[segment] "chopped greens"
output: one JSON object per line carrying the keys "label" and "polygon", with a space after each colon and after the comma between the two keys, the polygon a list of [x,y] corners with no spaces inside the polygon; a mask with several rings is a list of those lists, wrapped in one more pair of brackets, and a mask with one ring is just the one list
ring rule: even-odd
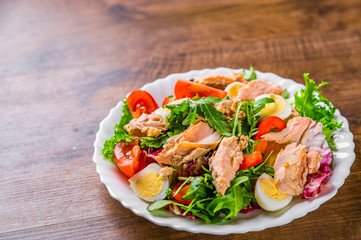
{"label": "chopped greens", "polygon": [[220,98],[211,97],[203,98],[196,97],[191,100],[187,99],[179,104],[171,104],[163,106],[171,110],[171,114],[168,120],[168,124],[170,132],[169,136],[172,136],[181,132],[182,132],[195,122],[197,114],[203,116],[208,122],[208,123],[223,135],[226,136],[232,136],[228,128],[228,124],[226,123],[227,117],[217,110],[212,104],[218,103],[224,100]]}
{"label": "chopped greens", "polygon": [[[265,107],[267,103],[273,103],[275,100],[271,98],[263,98],[256,101],[252,101],[240,102],[237,104],[237,108],[235,116],[230,123],[233,129],[232,134],[233,136],[237,136],[239,134],[243,135],[248,136],[249,140],[247,148],[245,149],[245,153],[250,154],[254,151],[254,148],[258,143],[251,138],[257,134],[258,130],[257,125],[258,116],[257,114]],[[238,115],[239,111],[244,111],[246,114],[246,120],[240,122],[238,119]]]}
{"label": "chopped greens", "polygon": [[209,224],[215,224],[234,217],[237,216],[240,211],[246,207],[251,207],[251,202],[255,200],[250,179],[251,173],[238,172],[236,177],[232,181],[224,196],[218,195],[213,184],[213,179],[210,172],[205,169],[206,173],[202,176],[190,177],[191,184],[187,194],[183,196],[183,199],[188,200],[193,199],[192,203],[187,206],[171,200],[162,200],[154,202],[148,206],[148,211],[152,212],[153,211],[164,207],[171,204],[178,206],[185,210],[184,215],[188,212],[190,212],[194,215],[202,219]]}

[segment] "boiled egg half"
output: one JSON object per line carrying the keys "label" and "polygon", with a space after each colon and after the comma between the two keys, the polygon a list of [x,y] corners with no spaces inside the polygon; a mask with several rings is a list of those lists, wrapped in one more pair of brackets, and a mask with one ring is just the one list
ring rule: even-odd
{"label": "boiled egg half", "polygon": [[128,180],[132,189],[136,195],[140,198],[149,202],[153,202],[155,201],[164,199],[166,196],[166,189],[168,188],[169,184],[168,178],[160,175],[160,171],[161,167],[155,163],[151,163],[145,168],[139,172],[135,174]]}
{"label": "boiled egg half", "polygon": [[258,179],[256,183],[255,190],[255,197],[258,204],[264,209],[268,211],[276,211],[288,205],[291,201],[293,197],[292,195],[282,193],[277,187],[272,177],[264,173],[258,178]]}
{"label": "boiled egg half", "polygon": [[285,119],[291,115],[292,109],[291,105],[285,100],[282,96],[274,94],[264,94],[259,96],[254,100],[256,101],[260,99],[268,97],[274,99],[275,101],[274,103],[270,103],[266,104],[259,114],[261,118],[262,119],[263,119],[270,116],[276,116],[284,120]]}
{"label": "boiled egg half", "polygon": [[228,85],[227,86],[225,90],[227,93],[227,95],[231,98],[229,99],[233,99],[238,96],[238,93],[239,89],[247,85],[244,83],[238,82],[234,82]]}

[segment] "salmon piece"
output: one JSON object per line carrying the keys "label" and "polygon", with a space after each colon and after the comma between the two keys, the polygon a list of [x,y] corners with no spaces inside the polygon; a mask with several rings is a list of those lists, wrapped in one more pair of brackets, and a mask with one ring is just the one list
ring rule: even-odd
{"label": "salmon piece", "polygon": [[216,74],[210,75],[203,78],[196,78],[194,81],[194,82],[202,84],[219,89],[224,90],[227,86],[228,85],[236,81],[242,81],[243,79],[243,73],[233,73],[233,72],[227,76],[224,76]]}
{"label": "salmon piece", "polygon": [[275,170],[274,179],[275,183],[279,190],[283,193],[294,195],[298,195],[303,192],[303,188],[306,181],[307,173],[308,175],[307,158],[306,149],[304,145],[297,145],[297,143],[291,143],[285,147],[285,149],[281,150],[278,155],[274,165],[274,172]]}
{"label": "salmon piece", "polygon": [[128,131],[131,136],[146,137],[156,137],[160,135],[162,131],[166,131],[168,128],[167,121],[165,117],[158,115],[154,113],[148,114],[144,113],[138,118],[132,119],[128,124],[123,127]]}
{"label": "salmon piece", "polygon": [[296,109],[292,108],[290,116],[283,120],[286,122],[286,123],[293,118],[296,117],[300,116],[300,115],[298,111]]}
{"label": "salmon piece", "polygon": [[315,149],[309,149],[311,150],[307,151],[307,158],[308,174],[312,174],[317,172],[320,166],[321,160],[321,154]]}
{"label": "salmon piece", "polygon": [[183,132],[168,139],[167,143],[164,147],[164,150],[156,157],[156,161],[161,164],[167,164],[171,165],[178,166],[183,163],[196,159],[199,157],[204,155],[214,148],[216,148],[221,139],[220,133],[216,131],[203,121],[199,121],[199,122],[192,124],[188,129]]}
{"label": "salmon piece", "polygon": [[312,121],[310,118],[306,117],[295,117],[293,118],[287,122],[287,127],[282,130],[279,132],[272,132],[262,135],[261,138],[266,140],[269,141],[274,141],[277,143],[282,144],[286,144],[294,142],[298,143],[304,133],[308,128]]}
{"label": "salmon piece", "polygon": [[223,138],[215,154],[210,158],[209,163],[210,169],[212,173],[212,176],[214,180],[213,182],[216,188],[216,191],[222,196],[224,195],[227,189],[230,185],[231,180],[235,177],[235,174],[243,160],[243,155],[242,150],[243,150],[238,142],[237,137],[233,136],[231,137],[227,137]]}
{"label": "salmon piece", "polygon": [[266,80],[256,80],[249,82],[246,86],[239,89],[238,95],[235,99],[235,100],[240,101],[248,101],[253,100],[257,97],[264,94],[271,94],[283,95],[284,92],[281,86],[276,85]]}

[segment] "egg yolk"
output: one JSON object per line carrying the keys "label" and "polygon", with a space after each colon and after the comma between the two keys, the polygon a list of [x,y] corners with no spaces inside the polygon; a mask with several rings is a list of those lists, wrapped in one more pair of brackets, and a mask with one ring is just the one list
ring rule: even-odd
{"label": "egg yolk", "polygon": [[241,83],[235,83],[233,84],[232,84],[228,90],[228,94],[231,98],[239,96],[238,95],[239,89],[245,86],[245,84]]}
{"label": "egg yolk", "polygon": [[272,180],[265,178],[264,178],[260,180],[260,186],[263,192],[269,197],[276,200],[282,200],[286,198],[287,196],[288,195],[281,192],[280,192],[276,185]]}
{"label": "egg yolk", "polygon": [[261,110],[260,114],[264,115],[265,116],[276,116],[280,114],[285,111],[286,106],[286,102],[280,97],[274,95],[270,95],[269,98],[271,98],[275,100],[275,102],[266,104],[264,108]]}
{"label": "egg yolk", "polygon": [[146,199],[151,199],[157,196],[162,190],[164,185],[163,178],[159,173],[152,171],[146,173],[137,180],[134,185],[136,190],[139,195]]}

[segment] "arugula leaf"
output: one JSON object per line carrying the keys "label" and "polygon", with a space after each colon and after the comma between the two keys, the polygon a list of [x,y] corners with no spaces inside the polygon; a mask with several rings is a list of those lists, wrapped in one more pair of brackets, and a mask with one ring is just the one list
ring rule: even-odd
{"label": "arugula leaf", "polygon": [[115,145],[120,141],[134,142],[136,139],[131,137],[128,132],[124,129],[124,126],[129,123],[132,119],[133,118],[126,101],[124,98],[123,103],[122,112],[123,114],[120,120],[119,124],[116,125],[114,130],[114,134],[110,139],[106,140],[103,146],[101,153],[104,157],[114,164],[113,151],[115,147]]}
{"label": "arugula leaf", "polygon": [[255,115],[262,111],[262,110],[266,105],[266,104],[270,103],[274,103],[275,101],[275,100],[271,98],[265,97],[266,98],[262,98],[254,102],[254,107],[253,111],[254,115]]}
{"label": "arugula leaf", "polygon": [[247,75],[244,69],[243,70],[244,79],[248,81],[252,81],[257,79],[257,74],[256,76],[255,70],[251,64],[250,67],[248,74]]}
{"label": "arugula leaf", "polygon": [[177,202],[170,200],[158,200],[160,201],[156,201],[151,204],[147,207],[147,210],[150,212],[160,209],[161,209],[168,205],[172,204],[182,206],[182,204],[178,204]]}
{"label": "arugula leaf", "polygon": [[145,137],[141,138],[141,148],[149,147],[156,148],[160,148],[165,144],[168,142],[166,140],[170,137],[166,134],[164,134],[157,137]]}
{"label": "arugula leaf", "polygon": [[193,123],[195,122],[197,113],[197,108],[193,108],[186,118],[182,121],[182,125],[187,126],[188,126]]}
{"label": "arugula leaf", "polygon": [[224,220],[237,216],[241,209],[247,206],[250,206],[250,203],[255,200],[252,189],[249,176],[246,174],[237,174],[236,178],[231,181],[231,185],[227,190],[225,196],[219,196],[216,192],[213,183],[213,179],[209,170],[205,169],[206,173],[202,176],[186,178],[192,182],[187,193],[182,199],[188,200],[192,200],[191,204],[187,206],[168,200],[162,200],[151,204],[148,208],[150,212],[168,205],[173,204],[180,207],[185,210],[184,215],[188,212],[192,212],[192,214],[202,219],[209,224],[213,224],[221,222]]}
{"label": "arugula leaf", "polygon": [[212,191],[213,190],[211,185],[207,183],[206,179],[202,177],[194,177],[192,181],[189,189],[187,193],[182,198],[185,200],[190,200],[194,199],[198,196],[204,198],[208,196]]}
{"label": "arugula leaf", "polygon": [[238,125],[239,120],[238,118],[240,109],[242,106],[243,102],[238,102],[237,105],[236,111],[232,124],[233,125],[232,136],[236,136],[236,132]]}
{"label": "arugula leaf", "polygon": [[249,182],[249,177],[244,175],[237,177],[231,181],[231,186],[227,190],[225,195],[220,197],[215,198],[207,207],[207,211],[215,215],[219,211],[220,211],[227,215],[223,219],[229,219],[234,217],[238,215],[238,214],[245,206],[249,206],[251,201],[255,199]]}
{"label": "arugula leaf", "polygon": [[[247,147],[244,151],[248,154],[250,154],[254,151],[254,147],[259,143],[255,141],[251,138],[257,134],[258,130],[257,126],[258,122],[257,121],[259,117],[257,114],[266,106],[266,104],[274,102],[274,99],[270,98],[263,98],[256,101],[252,101],[238,102],[235,116],[230,123],[231,127],[233,128],[232,135],[236,136],[240,133],[243,135],[248,136],[249,141]],[[246,114],[246,121],[238,122],[238,115],[239,111],[244,111]]]}
{"label": "arugula leaf", "polygon": [[229,130],[228,129],[228,125],[223,121],[228,119],[227,118],[227,117],[217,110],[216,109],[216,108],[209,104],[202,104],[200,105],[202,112],[203,112],[206,119],[210,125],[210,126],[215,128],[218,132],[225,136],[231,136],[231,134]]}
{"label": "arugula leaf", "polygon": [[187,122],[189,125],[184,125],[183,123],[185,119],[185,118],[189,113],[190,109],[188,101],[190,100],[186,100],[179,104],[172,104],[163,106],[163,108],[167,108],[171,110],[171,114],[168,118],[168,122],[169,132],[167,133],[169,137],[173,136],[182,132],[187,129],[187,127],[192,123],[189,121]]}
{"label": "arugula leaf", "polygon": [[219,103],[223,101],[225,99],[220,98],[212,97],[214,96],[210,96],[208,97],[202,97],[201,99],[197,100],[197,103],[202,104],[207,104],[205,103],[212,104]]}

